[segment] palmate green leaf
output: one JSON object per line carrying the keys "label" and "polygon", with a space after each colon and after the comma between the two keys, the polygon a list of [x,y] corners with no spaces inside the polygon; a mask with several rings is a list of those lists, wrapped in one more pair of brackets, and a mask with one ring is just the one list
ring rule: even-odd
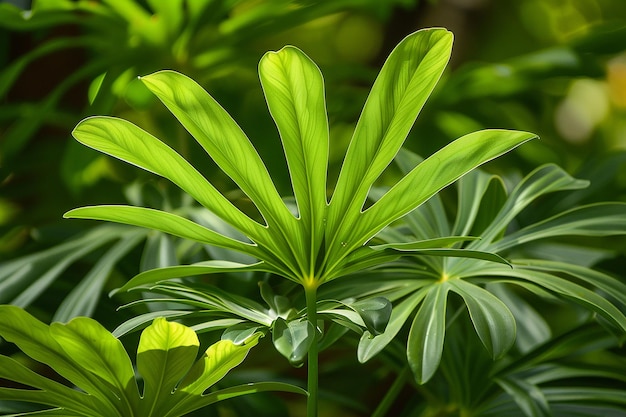
{"label": "palmate green leaf", "polygon": [[[268,227],[261,236],[271,233],[271,240],[258,241],[258,236],[250,236],[256,241],[272,247],[278,247],[288,264],[292,264],[292,270],[306,273],[296,261],[308,258],[302,233],[296,218],[291,213],[278,193],[262,160],[242,130],[230,116],[203,88],[190,78],[173,71],[161,71],[141,78],[145,85],[159,98],[211,157],[220,168],[229,176],[254,203],[267,223]],[[223,217],[220,212],[213,210],[217,214]]]}
{"label": "palmate green leaf", "polygon": [[416,32],[406,37],[392,52],[383,66],[373,86],[355,130],[346,155],[328,211],[327,232],[328,251],[332,254],[340,247],[341,242],[347,242],[339,232],[343,229],[351,229],[361,210],[370,187],[392,160],[400,148],[420,111],[441,75],[449,59],[453,37],[450,32],[440,29],[428,29]]}
{"label": "palmate green leaf", "polygon": [[[195,308],[200,308],[202,311],[196,314],[207,314],[216,313],[219,318],[224,316],[242,318],[248,321],[258,323],[267,327],[271,326],[274,317],[272,317],[266,308],[251,299],[233,294],[214,286],[199,285],[193,286],[174,283],[164,283],[149,287],[152,291],[168,295],[171,298],[167,301],[175,301],[180,304],[188,305]],[[141,300],[136,302],[141,304]]]}
{"label": "palmate green leaf", "polygon": [[[168,319],[168,318],[175,319],[184,317],[194,313],[190,311],[180,310],[163,310],[159,311],[154,311],[144,314],[136,315],[118,326],[112,333],[116,337],[120,337],[128,333],[138,329],[147,327],[147,325],[153,322],[157,318],[162,317]],[[123,306],[119,308],[125,307]]]}
{"label": "palmate green leaf", "polygon": [[508,286],[500,283],[491,283],[486,285],[486,289],[504,303],[516,319],[516,332],[515,345],[520,352],[525,353],[540,344],[545,342],[550,339],[552,333],[548,324],[541,314],[525,300]]}
{"label": "palmate green leaf", "polygon": [[[458,139],[437,152],[422,162],[403,178],[382,197],[364,212],[359,214],[361,220],[349,229],[343,229],[337,233],[343,245],[338,248],[335,257],[340,257],[344,254],[360,246],[389,223],[401,217],[414,209],[433,195],[471,170],[484,163],[501,155],[519,145],[536,137],[533,133],[515,131],[497,130],[487,130],[472,133]],[[333,272],[331,265],[326,273],[331,277]],[[415,184],[422,184],[418,188]],[[343,222],[342,227],[347,225]]]}
{"label": "palmate green leaf", "polygon": [[[438,238],[451,235],[451,231],[443,202],[439,195],[435,194],[416,210],[412,211],[402,218],[415,237],[422,239],[427,239]],[[425,159],[403,148],[398,153],[394,159],[403,174],[406,175],[420,163]],[[382,191],[374,201],[378,201],[384,194]],[[370,191],[369,198],[372,198],[372,191]]]}
{"label": "palmate green leaf", "polygon": [[312,276],[317,252],[321,245],[324,233],[326,210],[326,189],[329,141],[329,130],[325,103],[323,77],[319,69],[303,52],[293,47],[286,47],[277,52],[269,52],[264,55],[259,64],[259,73],[268,106],[279,131],[288,165],[293,189],[299,212],[300,220],[310,241],[306,243],[309,248],[308,270]]}
{"label": "palmate green leaf", "polygon": [[503,302],[489,292],[476,285],[466,282],[461,279],[453,279],[448,281],[451,290],[455,292],[461,296],[466,304],[474,327],[483,344],[492,357],[495,359],[502,357],[514,344],[516,336],[516,324],[515,319],[511,312]]}
{"label": "palmate green leaf", "polygon": [[38,374],[13,359],[0,355],[0,378],[26,385],[30,389],[0,388],[0,400],[19,401],[55,407],[49,410],[23,413],[18,415],[30,415],[110,417],[178,417],[204,406],[224,399],[255,392],[271,390],[285,390],[289,392],[306,393],[301,388],[279,383],[264,383],[235,387],[205,395],[205,391],[224,377],[228,371],[242,362],[251,348],[256,345],[261,333],[252,334],[239,344],[224,340],[210,346],[200,359],[196,361],[199,343],[196,334],[189,328],[177,323],[170,323],[160,316],[142,332],[137,353],[137,367],[144,381],[143,397],[139,395],[132,364],[121,343],[93,319],[82,317],[74,319],[69,324],[54,323],[48,326],[40,322],[18,307],[3,305],[0,309],[0,337],[14,343],[31,358],[51,367],[79,388],[73,389]]}
{"label": "palmate green leaf", "polygon": [[464,249],[435,248],[431,249],[408,249],[402,248],[397,251],[407,254],[413,254],[417,256],[421,255],[460,258],[478,259],[507,265],[511,265],[508,261],[499,255],[489,252]]}
{"label": "palmate green leaf", "polygon": [[439,365],[442,356],[445,331],[447,296],[450,286],[447,281],[431,285],[412,323],[407,342],[407,356],[409,365],[419,384],[424,384],[433,376]]}
{"label": "palmate green leaf", "polygon": [[92,117],[84,120],[78,124],[72,133],[77,140],[87,146],[169,179],[203,205],[246,234],[254,240],[265,235],[265,229],[244,214],[220,193],[196,170],[183,158],[168,146],[156,138],[126,120],[109,117]]}
{"label": "palmate green leaf", "polygon": [[158,210],[140,207],[117,205],[108,205],[104,206],[91,206],[74,209],[64,214],[64,218],[87,219],[102,220],[153,229],[179,237],[203,243],[232,249],[258,257],[260,253],[256,246],[227,237],[180,216],[170,213]]}
{"label": "palmate green leaf", "polygon": [[233,368],[243,362],[250,349],[255,346],[263,333],[257,333],[249,337],[243,344],[235,344],[230,340],[221,340],[210,346],[191,368],[185,377],[180,382],[175,393],[170,399],[170,409],[172,409],[162,417],[183,415],[197,408],[202,402],[202,396],[204,392],[220,380]]}

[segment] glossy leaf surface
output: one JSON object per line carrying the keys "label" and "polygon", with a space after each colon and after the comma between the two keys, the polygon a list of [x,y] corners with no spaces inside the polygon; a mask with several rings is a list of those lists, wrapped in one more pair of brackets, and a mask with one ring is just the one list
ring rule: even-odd
{"label": "glossy leaf surface", "polygon": [[54,407],[46,411],[21,414],[25,415],[85,416],[104,417],[159,416],[176,417],[221,400],[251,393],[269,390],[281,390],[298,393],[305,393],[300,388],[281,383],[269,383],[251,384],[219,390],[204,396],[205,391],[225,376],[228,371],[242,362],[251,348],[256,345],[261,334],[256,333],[237,345],[226,339],[210,346],[200,359],[196,360],[199,343],[195,333],[187,327],[158,318],[142,332],[137,353],[137,367],[145,383],[143,395],[139,395],[132,363],[119,340],[90,318],[79,317],[66,324],[56,323],[45,325],[18,307],[3,305],[0,309],[0,336],[16,345],[31,358],[49,366],[73,383],[79,390],[72,389],[35,373],[11,358],[0,355],[0,377],[32,388],[28,389],[0,388],[0,399],[43,404]]}

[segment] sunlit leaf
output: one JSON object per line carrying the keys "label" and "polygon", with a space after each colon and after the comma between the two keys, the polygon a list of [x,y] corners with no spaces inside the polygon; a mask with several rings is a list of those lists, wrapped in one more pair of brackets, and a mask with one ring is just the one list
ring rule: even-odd
{"label": "sunlit leaf", "polygon": [[192,330],[178,323],[168,322],[163,318],[154,319],[153,324],[146,328],[142,333],[137,351],[137,368],[145,382],[141,405],[144,415],[152,415],[166,405],[169,397],[176,387],[178,383],[187,373],[195,361],[199,345],[198,337]]}
{"label": "sunlit leaf", "polygon": [[[449,59],[453,36],[449,31],[432,29],[418,31],[404,39],[389,56],[373,86],[356,128],[345,158],[328,211],[327,226],[327,239],[330,254],[343,251],[341,242],[348,242],[346,235],[348,230],[352,230],[364,203],[368,192],[373,183],[393,159],[401,146],[421,109],[441,75]],[[360,240],[362,235],[357,235],[356,240]]]}
{"label": "sunlit leaf", "polygon": [[270,52],[264,55],[259,64],[259,73],[268,106],[279,130],[288,165],[300,217],[309,239],[309,268],[312,274],[317,252],[322,241],[326,219],[326,180],[328,160],[329,132],[325,103],[323,79],[319,68],[303,53],[298,48],[286,47],[277,52]]}
{"label": "sunlit leaf", "polygon": [[180,237],[208,244],[225,247],[254,255],[258,254],[253,245],[238,241],[222,235],[189,220],[174,214],[163,211],[146,208],[145,207],[121,206],[99,206],[83,207],[71,210],[64,215],[65,218],[76,218],[101,220],[154,229]]}
{"label": "sunlit leaf", "polygon": [[[262,160],[242,130],[224,109],[197,83],[184,75],[173,71],[161,71],[141,78],[145,85],[159,98],[194,137],[222,170],[227,174],[256,205],[270,228],[251,236],[256,241],[272,247],[278,245],[286,263],[294,263],[293,257],[300,260],[307,258],[301,234],[296,218],[290,212],[277,191]],[[271,228],[272,240],[266,239],[260,241]],[[217,214],[226,219],[224,213],[207,206]],[[290,236],[291,243],[287,243],[286,236]],[[234,224],[241,230],[247,232],[238,225]],[[299,269],[293,265],[294,271]],[[237,210],[232,207],[227,210]]]}
{"label": "sunlit leaf", "polygon": [[264,234],[262,226],[249,218],[238,209],[220,193],[194,168],[183,158],[172,149],[148,133],[129,122],[121,119],[103,116],[87,118],[77,125],[72,133],[78,141],[90,147],[169,179],[180,187],[202,204],[253,238],[260,236]]}

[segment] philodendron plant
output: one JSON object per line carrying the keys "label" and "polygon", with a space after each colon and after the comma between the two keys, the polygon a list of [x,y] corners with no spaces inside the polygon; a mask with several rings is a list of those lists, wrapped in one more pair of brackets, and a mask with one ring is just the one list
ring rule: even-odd
{"label": "philodendron plant", "polygon": [[19,416],[114,417],[150,416],[177,417],[222,400],[256,392],[275,390],[305,393],[299,388],[288,384],[271,382],[242,385],[204,393],[244,360],[249,350],[256,345],[261,333],[254,334],[238,345],[229,340],[222,340],[212,345],[197,359],[199,341],[194,331],[183,325],[158,318],[142,332],[137,350],[136,366],[144,383],[141,396],[133,366],[121,342],[93,319],[84,317],[76,318],[66,324],[56,322],[47,326],[17,306],[1,305],[0,310],[0,336],[16,345],[31,358],[48,366],[80,390],[74,389],[34,372],[16,360],[0,354],[0,377],[29,388],[14,388],[0,387],[0,399],[27,402],[49,406],[53,408],[19,414]]}
{"label": "philodendron plant", "polygon": [[208,210],[238,231],[239,239],[227,236],[173,213],[133,206],[99,206],[78,208],[67,213],[65,217],[97,219],[151,228],[183,238],[244,253],[258,261],[248,265],[216,260],[146,272],[133,280],[133,285],[153,283],[175,278],[221,272],[262,271],[277,275],[301,285],[306,299],[308,351],[308,416],[317,416],[318,322],[317,290],[321,285],[351,273],[385,263],[405,254],[423,254],[477,258],[506,264],[501,257],[485,252],[444,247],[469,238],[461,236],[402,244],[402,251],[382,251],[371,248],[367,243],[386,226],[415,209],[442,189],[475,168],[534,138],[532,133],[503,130],[484,130],[466,135],[449,144],[416,166],[370,207],[363,208],[370,189],[400,149],[417,116],[441,75],[450,57],[453,34],[443,29],[427,29],[410,34],[390,54],[375,82],[356,127],[331,198],[327,199],[329,132],[322,75],[317,66],[299,49],[290,46],[264,55],[259,64],[260,78],[270,112],[278,128],[288,166],[296,207],[292,209],[278,192],[264,164],[245,134],[220,105],[199,85],[184,75],[171,71],[162,71],[140,78],[146,87],[160,99],[216,163],[252,201],[258,210],[258,218],[250,217],[234,205],[173,149],[132,123],[114,117],[91,117],[79,123],[72,134],[81,143],[171,180]]}

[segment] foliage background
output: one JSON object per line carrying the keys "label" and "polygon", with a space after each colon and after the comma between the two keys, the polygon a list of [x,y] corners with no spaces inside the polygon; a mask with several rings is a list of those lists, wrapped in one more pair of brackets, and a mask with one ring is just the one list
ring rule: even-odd
{"label": "foliage background", "polygon": [[[626,201],[626,3],[620,0],[386,0],[349,0],[333,2],[250,0],[223,2],[213,15],[202,15],[195,27],[190,19],[171,31],[166,39],[137,38],[136,27],[119,11],[114,26],[102,27],[95,21],[64,17],[85,15],[89,12],[66,10],[40,26],[22,26],[9,18],[0,19],[0,268],[15,259],[55,247],[94,228],[91,222],[61,220],[62,214],[71,208],[91,204],[145,201],[152,205],[177,207],[186,204],[166,184],[75,144],[69,133],[79,119],[92,114],[110,114],[130,119],[169,141],[193,162],[194,149],[171,117],[134,82],[134,77],[165,68],[177,69],[198,80],[228,110],[252,139],[275,179],[285,173],[280,192],[290,193],[283,156],[274,151],[279,141],[259,87],[256,66],[263,52],[290,44],[300,47],[319,64],[326,79],[331,132],[331,178],[336,178],[338,165],[369,88],[385,57],[404,36],[422,27],[443,26],[455,32],[452,64],[422,113],[405,146],[425,157],[460,135],[482,128],[510,128],[534,132],[541,137],[487,167],[513,181],[544,162],[555,162],[578,178],[591,179],[592,186],[573,197],[580,203],[606,200]],[[102,246],[67,264],[50,284],[35,283],[37,296],[27,305],[43,321],[50,321],[61,302],[111,246],[104,240]],[[152,264],[142,243],[130,248],[108,273],[94,315],[110,330],[134,312],[113,313],[121,301],[105,294]],[[327,358],[322,385],[342,387],[346,381],[377,373],[376,364],[357,366],[354,347],[347,343]],[[612,251],[597,267],[624,278],[626,241],[622,238],[587,239],[586,245]],[[250,370],[266,360],[276,364],[273,372],[302,377],[279,357],[251,357]],[[180,248],[152,242],[152,251],[166,253],[165,262],[174,262],[190,255]],[[527,223],[554,212],[549,204],[536,206],[526,219]],[[343,398],[363,398],[373,386],[349,384],[353,392]],[[232,185],[208,166],[202,168],[227,192]],[[34,7],[64,8],[65,1],[35,1]],[[104,80],[97,94],[94,79],[105,71],[116,76]],[[556,317],[553,327],[567,330],[569,317]],[[49,53],[37,52],[54,41],[63,44]],[[4,282],[0,296],[9,294],[13,285]],[[136,2],[145,10],[153,9],[155,2]],[[188,51],[175,41],[188,36]],[[388,375],[378,374],[376,380],[388,385]],[[230,194],[242,202],[243,195]],[[338,371],[349,367],[349,375]],[[386,176],[398,175],[390,169]]]}

